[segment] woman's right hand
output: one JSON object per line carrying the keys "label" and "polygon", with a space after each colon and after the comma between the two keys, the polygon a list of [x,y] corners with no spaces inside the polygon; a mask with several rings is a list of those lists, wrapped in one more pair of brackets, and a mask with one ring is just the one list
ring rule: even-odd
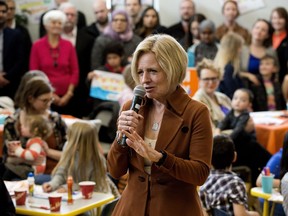
{"label": "woman's right hand", "polygon": [[46,192],[51,192],[52,190],[52,188],[50,184],[48,183],[44,183],[42,186],[43,191]]}
{"label": "woman's right hand", "polygon": [[132,110],[128,110],[126,111],[122,111],[118,119],[118,131],[123,131],[121,130],[130,131],[128,130],[133,129],[135,130],[139,123],[139,120],[144,118],[143,117],[143,116],[139,114]]}

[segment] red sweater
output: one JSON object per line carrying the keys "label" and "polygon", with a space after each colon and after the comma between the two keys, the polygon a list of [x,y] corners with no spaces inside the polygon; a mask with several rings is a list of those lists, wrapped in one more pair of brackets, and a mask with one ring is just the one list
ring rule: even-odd
{"label": "red sweater", "polygon": [[76,86],[78,84],[79,74],[78,62],[76,53],[75,49],[72,44],[68,41],[60,38],[58,46],[54,49],[49,45],[47,36],[45,36],[34,42],[31,52],[30,57],[30,70],[40,70],[44,72],[48,77],[54,88],[57,95],[62,96],[66,93],[69,85],[72,84]]}

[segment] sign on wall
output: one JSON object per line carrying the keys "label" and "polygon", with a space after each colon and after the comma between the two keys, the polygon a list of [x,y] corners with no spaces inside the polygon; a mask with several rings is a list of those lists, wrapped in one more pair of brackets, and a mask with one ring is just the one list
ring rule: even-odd
{"label": "sign on wall", "polygon": [[16,0],[18,8],[22,14],[25,14],[29,18],[29,22],[36,24],[38,24],[41,16],[44,12],[55,7],[54,0]]}

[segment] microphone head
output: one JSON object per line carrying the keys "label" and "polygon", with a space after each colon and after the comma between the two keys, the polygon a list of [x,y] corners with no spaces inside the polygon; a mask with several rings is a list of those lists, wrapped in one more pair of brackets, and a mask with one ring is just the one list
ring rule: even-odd
{"label": "microphone head", "polygon": [[138,85],[134,88],[133,93],[135,96],[138,96],[143,98],[146,92],[145,89],[142,85]]}

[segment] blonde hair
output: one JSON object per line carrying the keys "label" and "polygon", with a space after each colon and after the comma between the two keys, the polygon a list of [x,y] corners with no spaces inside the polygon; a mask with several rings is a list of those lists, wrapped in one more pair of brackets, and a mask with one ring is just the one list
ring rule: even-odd
{"label": "blonde hair", "polygon": [[197,64],[196,69],[198,77],[201,78],[201,72],[203,69],[207,69],[212,71],[216,73],[219,79],[220,77],[221,79],[221,73],[219,68],[215,66],[212,60],[205,58],[203,58],[202,61]]}
{"label": "blonde hair", "polygon": [[179,43],[172,37],[168,35],[162,34],[158,34],[146,37],[137,47],[133,55],[133,59],[131,64],[132,76],[136,83],[136,84],[140,84],[138,72],[138,63],[139,59],[143,54],[151,52],[155,55],[156,60],[160,66],[162,70],[166,73],[167,77],[168,84],[170,88],[175,86],[181,83],[184,79],[186,74],[187,60],[187,55],[185,51]]}
{"label": "blonde hair", "polygon": [[[63,176],[66,178],[69,175],[72,175],[74,182],[78,182],[90,180],[96,182],[95,190],[101,192],[109,192],[109,184],[106,180],[106,168],[105,159],[103,155],[99,152],[98,145],[99,144],[97,128],[95,124],[88,122],[76,122],[69,127],[67,135],[68,138],[67,145],[63,153],[59,162],[51,174],[54,175],[57,169],[61,168],[66,167],[65,173],[67,176]],[[87,168],[91,169],[93,172],[88,172]]]}
{"label": "blonde hair", "polygon": [[243,38],[239,35],[235,33],[231,32],[229,32],[221,39],[220,46],[214,60],[215,65],[220,68],[222,74],[223,76],[224,69],[226,65],[230,63],[233,66],[234,70],[234,77],[238,72],[239,74],[240,66],[240,50],[243,46],[244,42]]}
{"label": "blonde hair", "polygon": [[25,122],[24,124],[29,127],[29,133],[34,137],[39,137],[43,139],[44,140],[48,138],[51,135],[52,131],[52,126],[48,119],[42,115],[34,114],[36,115],[29,115],[25,116]]}

